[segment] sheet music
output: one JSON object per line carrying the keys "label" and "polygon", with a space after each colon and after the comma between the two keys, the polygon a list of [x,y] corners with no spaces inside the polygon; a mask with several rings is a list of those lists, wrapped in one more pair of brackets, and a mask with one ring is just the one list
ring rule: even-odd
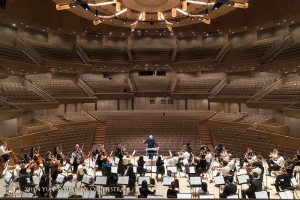
{"label": "sheet music", "polygon": [[243,184],[247,184],[248,180],[247,182],[247,176],[244,174],[240,175],[239,176],[238,174],[237,179],[239,185]]}
{"label": "sheet music", "polygon": [[278,192],[280,197],[280,199],[293,199],[293,197],[290,191],[281,191],[283,192]]}
{"label": "sheet music", "polygon": [[213,194],[210,194],[206,195],[199,195],[199,199],[215,199],[215,195]]}
{"label": "sheet music", "polygon": [[233,195],[227,196],[227,199],[239,199],[239,197],[236,193],[236,195]]}
{"label": "sheet music", "polygon": [[294,186],[298,185],[297,181],[294,176],[291,180],[291,181]]}
{"label": "sheet music", "polygon": [[64,168],[65,171],[68,171],[70,169],[71,165],[68,163],[67,162]]}
{"label": "sheet music", "polygon": [[192,199],[192,195],[189,193],[177,193],[177,199]]}
{"label": "sheet music", "polygon": [[188,165],[188,160],[186,159],[183,160],[183,165]]}
{"label": "sheet music", "polygon": [[135,173],[136,175],[137,171],[137,166],[133,166],[133,173]]}
{"label": "sheet music", "polygon": [[223,176],[215,176],[214,179],[215,185],[225,185],[225,181]]}
{"label": "sheet music", "polygon": [[129,176],[119,176],[118,179],[117,183],[121,185],[127,185],[129,182]]}
{"label": "sheet music", "polygon": [[9,183],[12,177],[12,173],[8,172],[7,173],[5,178],[5,182],[8,183]]}
{"label": "sheet music", "polygon": [[34,193],[33,195],[33,193],[23,192],[22,191],[21,198],[33,198]]}
{"label": "sheet music", "polygon": [[267,191],[261,191],[259,192],[255,192],[256,199],[268,199]]}
{"label": "sheet music", "polygon": [[173,177],[165,176],[164,175],[162,179],[163,181],[163,185],[166,186],[170,186],[171,184],[171,182],[175,181],[175,178]]}
{"label": "sheet music", "polygon": [[128,199],[137,198],[137,196],[124,195],[123,197],[124,199]]}
{"label": "sheet music", "polygon": [[111,166],[111,173],[117,173],[117,166]]}
{"label": "sheet music", "polygon": [[197,176],[195,177],[190,177],[190,184],[191,186],[196,185],[201,185],[202,184],[202,180],[201,177]]}
{"label": "sheet music", "polygon": [[156,173],[157,171],[157,166],[144,166],[144,170],[145,168],[147,172],[149,172]]}
{"label": "sheet music", "polygon": [[175,166],[167,166],[167,170],[171,171],[172,174],[176,174],[177,172],[177,167]]}
{"label": "sheet music", "polygon": [[87,184],[89,184],[89,181],[92,177],[93,176],[84,174],[81,182]]}
{"label": "sheet music", "polygon": [[143,156],[144,161],[148,161],[149,159],[149,161],[151,160],[147,157],[149,156]]}
{"label": "sheet music", "polygon": [[115,198],[115,196],[109,195],[102,195],[101,198]]}
{"label": "sheet music", "polygon": [[154,199],[161,199],[164,197],[161,195],[148,195],[147,198]]}
{"label": "sheet music", "polygon": [[96,196],[96,191],[84,191],[83,194],[83,198],[95,198]]}
{"label": "sheet music", "polygon": [[146,180],[148,185],[150,184],[150,177],[148,176],[139,176],[138,179],[138,185],[141,185],[143,180]]}
{"label": "sheet music", "polygon": [[107,181],[107,176],[96,176],[95,185],[106,185]]}
{"label": "sheet music", "polygon": [[60,174],[59,173],[56,179],[56,183],[57,182],[61,184],[63,181],[65,177],[64,175]]}
{"label": "sheet music", "polygon": [[112,150],[109,157],[111,157],[113,154],[113,150]]}
{"label": "sheet music", "polygon": [[186,170],[188,174],[195,174],[196,173],[195,168],[195,166],[189,166],[189,168],[188,166]]}
{"label": "sheet music", "polygon": [[69,191],[63,190],[58,190],[58,192],[56,198],[68,198],[69,196]]}
{"label": "sheet music", "polygon": [[92,161],[90,166],[93,170],[94,169],[96,164],[95,161]]}
{"label": "sheet music", "polygon": [[120,160],[118,157],[115,157],[114,160],[115,164],[118,164]]}

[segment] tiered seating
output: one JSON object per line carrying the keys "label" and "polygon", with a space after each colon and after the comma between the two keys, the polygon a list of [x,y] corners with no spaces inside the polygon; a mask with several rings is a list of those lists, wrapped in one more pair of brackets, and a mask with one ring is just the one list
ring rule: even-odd
{"label": "tiered seating", "polygon": [[24,87],[20,84],[16,83],[0,83],[0,97],[4,99],[9,102],[13,103],[32,102],[45,102],[45,99],[44,99],[34,92]]}
{"label": "tiered seating", "polygon": [[272,143],[268,137],[263,137],[259,136],[257,132],[248,129],[238,125],[229,125],[219,124],[215,122],[210,122],[209,124],[211,136],[214,141],[216,145],[221,143],[228,148],[235,154],[239,157],[243,157],[247,147],[251,147],[253,151],[255,151],[260,154],[264,157],[267,158],[271,150],[276,146],[279,150],[281,152],[286,156],[293,157],[297,149],[285,146],[280,146]]}
{"label": "tiered seating", "polygon": [[138,90],[141,91],[167,91],[167,88],[169,84],[169,79],[165,77],[153,76],[149,76],[151,77],[136,77],[135,76],[134,81],[136,85]]}
{"label": "tiered seating", "polygon": [[124,84],[124,80],[122,79],[117,79],[99,78],[85,78],[84,80],[91,89],[96,93],[100,93],[115,92],[123,92],[125,87]]}
{"label": "tiered seating", "polygon": [[299,58],[300,54],[300,41],[298,41],[296,42],[289,47],[285,49],[282,50],[276,57],[271,60],[271,62],[281,61],[284,60],[296,58]]}
{"label": "tiered seating", "polygon": [[248,113],[244,112],[238,113],[240,112],[235,112],[237,113],[222,113],[216,116],[211,120],[216,121],[218,121],[233,122],[249,124],[253,124],[264,121],[268,119],[271,119],[272,117],[268,115],[248,115]]}
{"label": "tiered seating", "polygon": [[12,60],[29,63],[31,64],[35,64],[31,58],[27,56],[24,52],[20,51],[11,43],[3,41],[0,40],[0,58]]}
{"label": "tiered seating", "polygon": [[152,45],[146,44],[148,45],[136,45],[132,47],[132,49],[134,52],[135,58],[138,60],[165,60],[172,59],[172,54],[173,56],[174,49],[171,48],[171,46],[165,45],[154,44]]}
{"label": "tiered seating", "polygon": [[[88,148],[91,146],[93,138],[95,133],[96,123],[86,123],[85,125],[75,126],[68,126],[62,129],[49,131],[48,135],[38,137],[34,146],[39,147],[40,145],[40,152],[46,152],[50,150],[55,146],[57,146],[61,144],[63,149],[63,153],[67,156],[68,152],[72,152],[75,145],[76,144],[80,144],[81,146],[84,142],[84,147],[83,151],[87,154],[88,154]],[[29,146],[22,146],[14,148],[15,152],[19,152],[19,150],[24,148],[26,149],[30,149],[31,145]],[[18,137],[16,137],[22,139],[22,136]]]}
{"label": "tiered seating", "polygon": [[254,95],[265,88],[273,83],[277,80],[277,78],[271,77],[266,77],[262,78],[253,78],[237,79],[233,80],[225,89],[220,92],[219,96],[252,96]]}
{"label": "tiered seating", "polygon": [[29,40],[27,39],[23,41],[45,59],[48,59],[62,61],[79,63],[83,63],[83,62],[79,56],[73,51],[71,47],[63,45],[54,44],[50,44],[50,43],[33,40]]}
{"label": "tiered seating", "polygon": [[282,40],[282,37],[273,37],[275,38],[263,39],[265,40],[260,40],[256,42],[248,44],[237,45],[233,47],[230,51],[226,52],[225,56],[222,58],[221,62],[225,63],[226,62],[231,62],[250,59],[263,57],[266,52],[272,48],[274,46],[280,41]]}
{"label": "tiered seating", "polygon": [[17,107],[0,98],[0,111],[6,111],[18,109]]}
{"label": "tiered seating", "polygon": [[122,145],[130,152],[135,149],[141,154],[145,151],[145,146],[141,145],[141,141],[145,140],[151,133],[155,138],[160,147],[160,153],[167,155],[169,150],[176,151],[182,146],[183,142],[190,142],[193,148],[198,148],[200,144],[199,135],[199,124],[205,121],[217,113],[214,111],[164,111],[165,115],[163,116],[161,111],[141,111],[92,111],[88,113],[99,121],[104,121],[106,124],[105,145],[107,149],[114,149],[117,142],[122,142]]}
{"label": "tiered seating", "polygon": [[293,82],[288,82],[280,88],[274,90],[259,100],[261,101],[283,101],[296,102],[300,100],[300,81],[297,81]]}
{"label": "tiered seating", "polygon": [[78,122],[87,122],[92,121],[94,120],[87,116],[87,115],[75,112],[66,112],[68,113],[61,114],[57,116],[53,115],[40,115],[35,117],[35,119],[37,119],[47,123],[54,124],[62,124]]}
{"label": "tiered seating", "polygon": [[87,95],[81,91],[73,81],[69,80],[48,79],[35,78],[31,78],[30,81],[35,85],[39,87],[54,97],[87,97]]}
{"label": "tiered seating", "polygon": [[207,45],[189,46],[183,47],[176,53],[180,55],[177,57],[176,55],[176,61],[180,61],[182,62],[186,61],[201,60],[214,59],[215,57],[223,46],[222,44],[214,44],[212,45]]}
{"label": "tiered seating", "polygon": [[221,80],[220,77],[208,77],[210,78],[203,77],[200,78],[186,79],[181,79],[180,82],[180,86],[179,91],[184,92],[210,92],[218,83]]}
{"label": "tiered seating", "polygon": [[82,46],[83,49],[88,56],[90,60],[101,60],[120,61],[124,61],[128,60],[128,55],[124,57],[124,54],[128,54],[127,53],[123,51],[123,49],[111,46],[93,45],[85,45],[87,46]]}

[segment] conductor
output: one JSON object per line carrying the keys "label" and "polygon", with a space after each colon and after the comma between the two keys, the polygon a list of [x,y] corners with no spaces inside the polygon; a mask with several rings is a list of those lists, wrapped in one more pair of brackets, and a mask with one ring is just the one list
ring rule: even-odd
{"label": "conductor", "polygon": [[[142,142],[145,144],[147,144],[147,148],[158,148],[158,145],[155,140],[154,140],[152,135],[150,135],[149,138],[148,138],[144,141]],[[153,155],[155,151],[151,150],[147,151],[147,152],[149,156],[149,160],[150,158],[152,161]]]}

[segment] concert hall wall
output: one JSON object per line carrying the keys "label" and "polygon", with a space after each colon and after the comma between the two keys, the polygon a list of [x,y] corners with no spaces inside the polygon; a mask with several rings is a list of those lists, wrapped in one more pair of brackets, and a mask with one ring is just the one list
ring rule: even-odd
{"label": "concert hall wall", "polygon": [[5,25],[0,23],[0,36],[1,40],[13,43],[14,42],[16,37],[17,37],[17,29],[10,26]]}
{"label": "concert hall wall", "polygon": [[284,26],[273,27],[273,28],[268,29],[259,31],[258,34],[257,39],[260,40],[269,38],[283,36],[281,37],[286,37],[289,33],[289,26],[284,25]]}
{"label": "concert hall wall", "polygon": [[289,30],[291,37],[292,35],[293,40],[295,41],[300,40],[300,23],[296,23],[298,24],[295,24],[291,26],[290,27],[290,32]]}
{"label": "concert hall wall", "polygon": [[29,39],[36,40],[44,42],[47,42],[48,40],[48,33],[46,33],[39,31],[34,30],[26,28],[19,28],[17,33],[19,38],[24,39]]}

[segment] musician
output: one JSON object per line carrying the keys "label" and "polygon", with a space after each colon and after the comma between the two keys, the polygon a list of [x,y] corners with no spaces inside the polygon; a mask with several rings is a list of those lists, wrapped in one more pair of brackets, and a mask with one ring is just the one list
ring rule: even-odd
{"label": "musician", "polygon": [[76,174],[77,170],[78,167],[81,161],[81,157],[78,152],[78,147],[77,149],[75,145],[75,149],[74,147],[73,151],[72,155],[71,155],[74,160],[73,161],[73,169],[72,173],[75,174]]}
{"label": "musician", "polygon": [[268,176],[271,176],[271,173],[273,170],[276,171],[280,170],[281,167],[284,167],[284,158],[282,156],[281,152],[279,152],[278,151],[277,156],[278,157],[276,161],[274,157],[272,160],[272,162],[268,162],[269,167],[268,172],[269,172]]}
{"label": "musician", "polygon": [[274,184],[270,184],[276,187],[275,188],[278,195],[278,192],[280,192],[280,187],[282,191],[283,190],[288,187],[291,187],[291,177],[287,171],[291,169],[283,169],[283,170],[280,175],[277,175],[276,179]]}
{"label": "musician", "polygon": [[144,169],[144,165],[145,163],[144,159],[142,155],[140,155],[139,159],[137,161],[138,166],[142,167],[143,171],[142,175],[141,173],[140,176],[144,176],[146,171],[146,169]]}
{"label": "musician", "polygon": [[224,192],[219,194],[219,198],[226,198],[231,195],[235,195],[237,191],[237,188],[236,184],[233,184],[233,177],[231,176],[230,175],[227,179],[227,183],[224,188],[223,191]]}
{"label": "musician", "polygon": [[213,158],[211,153],[209,148],[208,150],[207,148],[206,152],[205,159],[207,163],[206,167],[207,165],[207,168],[208,170],[210,166]]}
{"label": "musician", "polygon": [[104,158],[102,162],[102,168],[105,169],[108,167],[111,167],[112,165],[113,164],[108,162],[110,161],[106,158]]}
{"label": "musician", "polygon": [[133,164],[130,163],[132,158],[130,154],[126,151],[125,150],[124,154],[123,158],[122,158],[125,169],[129,168],[127,167]]}
{"label": "musician", "polygon": [[53,156],[58,160],[59,160],[61,164],[63,164],[63,160],[62,153],[57,146],[54,146]]}
{"label": "musician", "polygon": [[97,170],[101,170],[102,166],[102,163],[104,158],[102,154],[100,154],[102,153],[98,154],[97,158],[96,163],[98,166]]}
{"label": "musician", "polygon": [[115,156],[119,158],[121,161],[123,157],[123,155],[124,151],[123,153],[123,148],[121,144],[122,143],[117,143]]}
{"label": "musician", "polygon": [[244,162],[248,162],[248,160],[252,155],[252,149],[249,147],[247,147],[247,150],[245,154],[244,158],[240,158],[240,167],[242,168],[244,164]]}
{"label": "musician", "polygon": [[[21,169],[19,173],[19,183],[21,191],[25,191],[27,187],[33,188],[34,186],[35,188],[35,184],[33,180],[32,175],[31,173],[28,173],[27,169],[29,166],[28,164],[22,163],[21,165]],[[28,182],[27,178],[31,179],[30,180],[30,182]]]}
{"label": "musician", "polygon": [[197,168],[196,166],[196,171],[199,167],[201,170],[200,175],[204,176],[204,174],[203,174],[207,168],[207,162],[205,158],[205,156],[203,153],[200,157],[199,163]]}
{"label": "musician", "polygon": [[[161,157],[162,156],[158,156],[158,158],[156,162],[157,169],[160,167],[165,165],[164,164],[164,163]],[[156,177],[158,177],[158,169],[156,175]],[[165,173],[165,167],[164,169],[164,173],[163,174]]]}
{"label": "musician", "polygon": [[[187,165],[189,160],[190,160],[190,153],[185,149],[184,149],[180,152],[178,152],[179,157],[180,157],[178,162],[181,162],[183,166],[184,165]],[[186,146],[185,147],[186,149]]]}
{"label": "musician", "polygon": [[223,148],[222,144],[219,144],[219,145],[215,147],[215,151],[216,157],[218,157],[219,158],[221,153],[223,149]]}
{"label": "musician", "polygon": [[176,166],[176,165],[178,162],[178,157],[176,157],[176,154],[172,154],[172,156],[169,160],[168,158],[168,161],[167,161],[170,166]]}
{"label": "musician", "polygon": [[1,155],[4,161],[5,162],[9,160],[10,158],[10,153],[13,151],[9,150],[8,151],[7,144],[5,141],[0,147],[0,157]]}
{"label": "musician", "polygon": [[242,198],[245,199],[246,199],[246,196],[248,196],[248,198],[256,198],[255,196],[255,192],[258,192],[262,190],[262,182],[258,179],[258,175],[255,171],[253,174],[253,181],[247,185],[249,185],[249,188],[247,190],[243,190],[241,191],[242,195]]}
{"label": "musician", "polygon": [[118,177],[118,175],[117,174],[113,174],[113,175],[110,180],[110,184],[109,188],[110,194],[116,194],[116,198],[122,198],[123,196],[123,194],[122,185],[121,185],[117,183]]}
{"label": "musician", "polygon": [[142,183],[141,187],[139,189],[140,195],[144,196],[146,199],[149,194],[151,195],[154,195],[156,191],[157,190],[152,191],[148,189],[148,185],[146,180],[143,180]]}
{"label": "musician", "polygon": [[76,189],[77,187],[77,183],[80,181],[82,181],[82,179],[85,173],[86,174],[87,174],[86,167],[86,165],[84,161],[83,163],[79,164],[79,165],[77,169],[77,179],[75,185]]}
{"label": "musician", "polygon": [[48,189],[49,183],[49,182],[46,175],[44,173],[41,177],[39,184],[40,197],[49,197]]}
{"label": "musician", "polygon": [[201,187],[201,189],[199,189],[198,194],[199,195],[208,195],[209,193],[208,189],[207,188],[207,183],[206,182],[202,182]]}
{"label": "musician", "polygon": [[203,143],[202,145],[201,143],[200,150],[201,151],[206,151],[208,148],[207,143]]}
{"label": "musician", "polygon": [[226,161],[222,161],[222,164],[221,165],[216,167],[216,168],[220,168],[219,171],[216,176],[219,176],[221,173],[225,179],[229,176],[230,176],[230,167],[229,167],[227,162]]}
{"label": "musician", "polygon": [[300,150],[297,150],[297,152],[294,158],[293,157],[294,163],[293,165],[296,166],[300,166]]}
{"label": "musician", "polygon": [[51,161],[52,157],[51,151],[47,151],[45,157],[44,158],[45,162],[50,161]]}
{"label": "musician", "polygon": [[[126,176],[130,177],[129,178],[129,183],[130,181],[134,183],[136,180],[136,176],[133,170],[133,166],[129,166],[128,171],[127,169]],[[135,187],[130,187],[130,191],[135,191]]]}
{"label": "musician", "polygon": [[42,164],[42,157],[40,156],[38,150],[37,152],[34,146],[32,146],[31,149],[30,153],[30,157],[34,159],[33,160],[39,165]]}
{"label": "musician", "polygon": [[69,193],[69,197],[75,196],[76,194],[75,190],[74,189],[73,182],[72,184],[73,179],[73,175],[72,174],[68,175],[67,180],[63,185],[62,187],[64,191],[65,190],[71,192]]}
{"label": "musician", "polygon": [[228,162],[228,167],[229,167],[231,172],[235,171],[234,170],[235,160],[233,156],[234,155],[230,155],[227,162]]}
{"label": "musician", "polygon": [[52,179],[55,184],[56,182],[56,181],[58,174],[60,174],[64,172],[58,168],[58,165],[54,165],[53,168],[52,175]]}
{"label": "musician", "polygon": [[94,181],[95,183],[94,178],[90,178],[89,181],[89,185],[87,186],[87,190],[92,191],[96,191],[96,193],[95,198],[99,198],[99,194],[97,188],[98,187],[94,185]]}
{"label": "musician", "polygon": [[176,182],[172,181],[170,186],[168,190],[167,191],[167,197],[170,198],[177,198],[177,193],[180,193],[176,190],[175,189],[175,183]]}
{"label": "musician", "polygon": [[272,152],[270,152],[269,157],[269,159],[266,159],[267,164],[269,165],[271,162],[272,164],[274,159],[275,161],[278,157],[278,152],[276,148],[275,149],[274,147]]}
{"label": "musician", "polygon": [[247,171],[250,178],[251,179],[253,179],[253,173],[257,173],[258,175],[257,179],[258,178],[259,180],[262,175],[262,169],[258,166],[258,162],[257,164],[256,162],[251,165],[253,166],[249,166],[248,169],[250,171]]}
{"label": "musician", "polygon": [[[147,144],[147,148],[158,148],[158,145],[154,139],[152,135],[150,135],[149,138],[142,142],[145,144]],[[151,159],[152,161],[153,155],[155,151],[148,151],[149,159]]]}
{"label": "musician", "polygon": [[101,144],[99,143],[96,149],[93,153],[94,158],[95,156],[100,154],[101,152]]}

